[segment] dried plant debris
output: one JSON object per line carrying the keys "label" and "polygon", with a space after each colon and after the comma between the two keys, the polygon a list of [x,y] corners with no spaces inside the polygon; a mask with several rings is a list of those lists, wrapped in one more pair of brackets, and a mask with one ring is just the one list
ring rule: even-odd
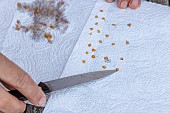
{"label": "dried plant debris", "polygon": [[20,20],[17,20],[15,28],[18,31],[27,32],[31,32],[32,34],[32,38],[36,40],[37,41],[42,38],[43,38],[47,39],[49,43],[52,43],[52,38],[53,40],[54,36],[52,32],[51,34],[52,30],[57,31],[57,30],[61,33],[65,33],[66,29],[67,30],[69,23],[64,14],[66,6],[66,3],[62,0],[58,0],[56,4],[54,1],[55,0],[35,0],[34,2],[30,3],[24,3],[18,2],[17,4],[17,8],[20,12],[28,14],[32,19],[32,21],[30,25],[22,23],[21,22]]}

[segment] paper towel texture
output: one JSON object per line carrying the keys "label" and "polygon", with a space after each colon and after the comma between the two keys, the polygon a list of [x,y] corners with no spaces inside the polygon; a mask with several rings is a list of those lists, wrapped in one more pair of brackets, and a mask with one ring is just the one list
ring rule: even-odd
{"label": "paper towel texture", "polygon": [[[113,75],[105,79],[90,83],[59,91],[52,94],[48,102],[44,113],[170,113],[170,63],[170,31],[169,33],[170,25],[170,8],[165,6],[144,2],[143,2],[141,7],[135,11],[130,9],[121,10],[116,7],[116,3],[110,4],[103,1],[105,0],[98,0],[96,4],[95,1],[89,0],[84,1],[80,0],[68,0],[69,4],[66,14],[67,14],[71,24],[67,33],[50,45],[43,41],[37,43],[33,41],[27,36],[21,33],[17,33],[13,31],[12,27],[15,22],[15,20],[20,14],[16,13],[6,36],[6,39],[3,44],[3,53],[9,58],[19,65],[31,75],[36,82],[44,81],[58,78],[61,74],[61,77],[69,76],[75,74],[98,70],[103,70],[102,66],[106,66],[109,70],[117,67],[121,70]],[[107,55],[111,61],[110,63],[106,63],[103,59]],[[91,52],[93,48],[97,49],[95,53]],[[95,55],[96,58],[92,60],[91,55]],[[86,64],[82,63],[82,60],[86,60]],[[130,41],[128,46],[125,41]],[[122,56],[125,60],[119,60]],[[87,50],[90,54],[85,54]],[[131,27],[127,26],[130,22]],[[94,17],[98,15],[98,19]],[[103,16],[106,20],[102,20]],[[94,24],[98,21],[98,25]],[[116,26],[112,26],[112,24],[116,24]],[[89,29],[93,27],[93,31]],[[101,33],[97,33],[99,29]],[[92,36],[88,34],[92,32]],[[102,43],[98,42],[102,39]],[[113,47],[112,43],[116,43]],[[91,47],[87,46],[91,43]],[[105,36],[109,34],[108,38]]]}

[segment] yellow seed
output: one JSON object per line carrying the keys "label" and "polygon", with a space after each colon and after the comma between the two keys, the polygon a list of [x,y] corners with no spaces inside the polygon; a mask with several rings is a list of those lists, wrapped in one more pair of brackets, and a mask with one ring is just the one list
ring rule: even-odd
{"label": "yellow seed", "polygon": [[96,48],[95,50],[93,47],[92,52],[96,52]]}
{"label": "yellow seed", "polygon": [[82,60],[82,63],[86,63],[86,60]]}
{"label": "yellow seed", "polygon": [[116,68],[116,71],[119,71],[119,68]]}
{"label": "yellow seed", "polygon": [[102,20],[106,21],[105,20],[107,19],[103,17]]}
{"label": "yellow seed", "polygon": [[95,58],[95,55],[90,56],[93,58]]}
{"label": "yellow seed", "polygon": [[133,25],[129,23],[129,24],[126,25],[130,27]]}
{"label": "yellow seed", "polygon": [[109,36],[110,35],[106,34],[106,38],[109,38]]}
{"label": "yellow seed", "polygon": [[100,12],[103,12],[103,10],[100,10]]}
{"label": "yellow seed", "polygon": [[21,23],[20,20],[17,20],[17,24],[20,24]]}
{"label": "yellow seed", "polygon": [[40,31],[42,29],[39,27],[38,26],[37,31]]}
{"label": "yellow seed", "polygon": [[110,59],[106,56],[105,55],[104,60],[108,61],[106,60],[108,60]]}
{"label": "yellow seed", "polygon": [[93,30],[93,28],[90,28],[90,30]]}
{"label": "yellow seed", "polygon": [[16,27],[15,30],[19,31],[21,29],[18,27]]}
{"label": "yellow seed", "polygon": [[108,68],[106,66],[102,66],[103,70],[104,69]]}
{"label": "yellow seed", "polygon": [[20,6],[21,6],[21,2],[18,2],[17,5]]}
{"label": "yellow seed", "polygon": [[87,52],[86,50],[86,54],[89,54],[88,50]]}
{"label": "yellow seed", "polygon": [[96,31],[99,33],[102,31],[98,30]]}
{"label": "yellow seed", "polygon": [[54,26],[50,25],[50,28],[53,29],[54,29]]}
{"label": "yellow seed", "polygon": [[96,18],[98,18],[97,14],[95,17]]}
{"label": "yellow seed", "polygon": [[112,24],[112,26],[116,26],[116,24]]}
{"label": "yellow seed", "polygon": [[99,40],[100,43],[102,43],[102,40]]}
{"label": "yellow seed", "polygon": [[124,60],[125,59],[121,57],[120,60]]}
{"label": "yellow seed", "polygon": [[95,25],[98,25],[98,22],[96,22]]}
{"label": "yellow seed", "polygon": [[27,5],[24,6],[25,9],[29,9],[30,7]]}
{"label": "yellow seed", "polygon": [[115,43],[112,43],[112,46],[115,46]]}
{"label": "yellow seed", "polygon": [[88,47],[91,47],[91,44],[88,44]]}
{"label": "yellow seed", "polygon": [[129,41],[126,41],[126,44],[129,45]]}
{"label": "yellow seed", "polygon": [[52,44],[52,40],[48,39],[48,43],[51,44]]}

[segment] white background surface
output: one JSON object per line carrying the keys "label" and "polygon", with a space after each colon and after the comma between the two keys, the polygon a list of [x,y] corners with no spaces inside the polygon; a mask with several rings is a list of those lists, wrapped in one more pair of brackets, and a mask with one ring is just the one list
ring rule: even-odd
{"label": "white background surface", "polygon": [[[1,25],[6,27],[0,28],[0,33],[1,34],[0,41],[5,39],[1,37],[6,35],[6,39],[3,44],[3,53],[23,68],[33,77],[36,82],[49,80],[57,78],[62,74],[62,77],[84,72],[98,70],[102,70],[101,65],[107,65],[108,69],[117,67],[121,68],[119,72],[105,79],[56,92],[52,94],[45,109],[44,113],[170,113],[170,53],[170,31],[169,33],[170,25],[170,8],[164,6],[143,2],[142,7],[135,11],[130,9],[124,10],[118,9],[115,4],[106,4],[103,0],[99,0],[96,4],[90,0],[83,1],[71,0],[68,1],[70,5],[67,14],[71,22],[70,31],[59,40],[55,41],[53,45],[49,45],[44,42],[37,43],[32,41],[26,36],[23,39],[24,34],[16,33],[9,27],[13,17],[15,18],[19,15],[14,15],[15,4],[12,3],[6,0],[1,0],[0,4],[1,12],[5,10],[10,14],[1,13],[0,17],[5,22],[1,22]],[[92,47],[96,48],[96,59],[90,59],[91,52],[89,55],[84,54],[86,50],[91,51],[87,46],[88,43],[92,43]],[[112,59],[112,63],[108,64],[103,63],[102,59],[105,55]],[[97,14],[101,17],[105,16],[107,20],[107,24],[99,19],[97,20],[93,17]],[[95,30],[92,37],[89,37],[89,30],[92,26]],[[114,23],[118,26],[116,28],[110,27],[110,23]],[[87,59],[87,64],[82,64],[81,59]],[[113,42],[117,43],[115,47],[110,46],[110,42]],[[100,34],[95,33],[96,29],[102,29]],[[8,5],[12,6],[6,9],[1,3]],[[107,33],[111,36],[107,39],[103,36]],[[104,42],[101,46],[98,42],[101,38]],[[94,26],[94,22],[99,21],[99,26]],[[120,61],[118,57],[124,57],[125,61]],[[130,43],[128,46],[124,44],[127,39]],[[76,45],[71,56],[69,56],[75,44]],[[100,8],[105,11],[103,13],[99,13]],[[132,27],[127,27],[127,23],[131,23]],[[79,37],[78,44],[75,43]],[[94,10],[92,9],[95,4]],[[90,19],[88,18],[91,13]]]}

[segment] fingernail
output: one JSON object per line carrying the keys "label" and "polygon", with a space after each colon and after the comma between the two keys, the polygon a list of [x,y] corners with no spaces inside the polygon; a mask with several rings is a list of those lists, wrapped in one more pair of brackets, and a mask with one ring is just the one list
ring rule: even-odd
{"label": "fingernail", "polygon": [[46,98],[44,97],[42,97],[39,102],[39,106],[44,106],[46,102]]}
{"label": "fingernail", "polygon": [[105,1],[110,3],[114,1],[115,0],[107,0]]}
{"label": "fingernail", "polygon": [[121,3],[121,8],[127,8],[128,3],[126,2],[128,1],[124,1],[122,2]]}
{"label": "fingernail", "polygon": [[132,5],[134,6],[138,6],[139,4],[138,0],[132,0]]}

